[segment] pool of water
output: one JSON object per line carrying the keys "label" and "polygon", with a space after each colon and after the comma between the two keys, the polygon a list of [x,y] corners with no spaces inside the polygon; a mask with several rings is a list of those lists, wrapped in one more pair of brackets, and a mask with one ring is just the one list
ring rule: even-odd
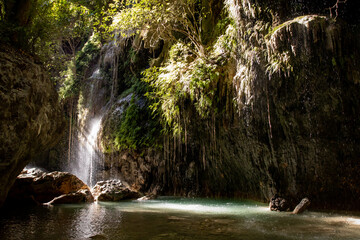
{"label": "pool of water", "polygon": [[189,239],[193,240],[202,239],[272,239],[360,239],[360,215],[354,214],[342,214],[315,212],[306,212],[301,215],[292,215],[288,213],[270,212],[265,204],[247,201],[215,200],[205,199],[161,198],[156,200],[144,201],[133,201],[113,203],[99,203],[76,205],[62,205],[50,207],[42,206],[24,209],[8,209],[0,214],[0,239],[4,240],[11,239],[109,239],[149,239],[153,240],[166,239]]}

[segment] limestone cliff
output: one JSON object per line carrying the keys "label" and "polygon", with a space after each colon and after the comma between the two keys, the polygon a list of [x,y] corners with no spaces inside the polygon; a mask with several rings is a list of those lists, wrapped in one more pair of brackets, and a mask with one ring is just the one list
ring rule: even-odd
{"label": "limestone cliff", "polygon": [[1,206],[7,195],[8,191],[21,171],[30,160],[42,151],[54,145],[61,135],[63,128],[63,117],[54,86],[45,73],[42,67],[38,64],[28,55],[12,48],[13,47],[1,45],[0,50],[0,131],[0,204]]}
{"label": "limestone cliff", "polygon": [[[297,202],[306,196],[310,198],[313,207],[344,208],[358,208],[360,196],[359,160],[360,122],[360,72],[358,67],[360,63],[359,20],[355,1],[350,1],[339,10],[339,16],[329,17],[329,7],[333,4],[328,0],[302,1],[287,1],[228,0],[224,1],[202,1],[214,15],[209,15],[202,27],[207,48],[216,52],[215,56],[210,54],[205,65],[195,56],[190,54],[185,45],[178,44],[179,48],[171,48],[172,42],[160,41],[157,46],[149,50],[147,41],[140,36],[125,38],[120,36],[104,46],[101,53],[99,74],[108,85],[106,94],[100,91],[93,96],[108,101],[102,120],[101,143],[105,158],[96,163],[99,178],[108,179],[116,177],[129,183],[134,189],[151,193],[197,196],[219,196],[251,198],[266,201],[276,194]],[[167,65],[168,77],[176,80],[178,75],[189,76],[194,64],[202,65],[194,81],[185,78],[173,82],[164,76],[161,87],[169,83],[166,89],[161,89],[159,95],[166,93],[170,96],[166,104],[172,108],[178,132],[159,128],[160,113],[153,117],[144,93],[152,90],[141,79],[141,72],[151,66],[165,66],[172,53],[172,65]],[[219,25],[229,26],[224,32]],[[226,8],[226,13],[220,13],[222,8]],[[104,106],[94,106],[94,111]],[[186,90],[193,87],[192,92]],[[177,98],[170,98],[177,94]]]}
{"label": "limestone cliff", "polygon": [[266,2],[225,0],[230,15],[235,23],[237,32],[237,47],[235,57],[219,70],[222,77],[214,84],[217,102],[210,117],[204,119],[196,112],[193,101],[189,99],[178,106],[182,118],[180,122],[185,130],[180,136],[164,136],[161,153],[151,150],[145,151],[141,154],[134,152],[113,153],[108,156],[105,164],[106,168],[116,172],[139,189],[151,191],[156,190],[169,194],[215,196],[237,196],[268,200],[276,193],[297,201],[306,196],[312,199],[313,205],[319,207],[356,208],[360,196],[358,172],[360,168],[358,147],[360,136],[360,103],[358,99],[360,88],[360,73],[357,67],[360,63],[359,42],[353,8],[340,14],[348,23],[318,15],[302,15],[310,13],[324,13],[318,6],[321,1],[300,3],[282,1]]}

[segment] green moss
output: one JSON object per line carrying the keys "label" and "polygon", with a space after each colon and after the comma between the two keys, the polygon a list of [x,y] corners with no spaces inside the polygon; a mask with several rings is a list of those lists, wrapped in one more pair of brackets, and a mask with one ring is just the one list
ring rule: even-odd
{"label": "green moss", "polygon": [[161,127],[157,120],[153,118],[149,109],[145,106],[141,106],[142,101],[133,96],[130,104],[122,115],[114,134],[114,143],[117,150],[128,149],[141,149],[147,147],[156,147],[161,131]]}
{"label": "green moss", "polygon": [[268,34],[265,35],[265,39],[267,39],[271,37],[276,31],[282,28],[290,25],[294,23],[299,22],[305,19],[306,18],[310,18],[308,17],[324,22],[326,21],[324,17],[320,16],[310,16],[306,15],[304,16],[300,16],[293,19],[289,21],[287,21],[274,27],[270,28]]}
{"label": "green moss", "polygon": [[274,27],[270,28],[269,27],[269,31],[267,35],[265,35],[265,39],[267,39],[271,37],[277,30],[284,27],[285,26],[289,25],[289,22],[284,22],[286,23],[283,23]]}

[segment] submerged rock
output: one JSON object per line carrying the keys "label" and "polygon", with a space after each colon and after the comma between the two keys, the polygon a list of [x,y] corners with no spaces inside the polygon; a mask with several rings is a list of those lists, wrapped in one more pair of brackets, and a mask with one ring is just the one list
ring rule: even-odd
{"label": "submerged rock", "polygon": [[64,128],[63,116],[54,84],[46,74],[42,66],[38,64],[28,55],[20,51],[9,46],[0,45],[0,134],[0,207],[3,203],[9,190],[22,170],[36,155],[50,147],[54,146],[61,136]]}
{"label": "submerged rock", "polygon": [[[37,169],[26,169],[19,175],[9,193],[7,200],[8,204],[20,203],[24,204],[38,203],[46,203],[54,199],[56,204],[61,201],[69,203],[72,198],[76,202],[80,201],[81,196],[86,200],[80,202],[86,202],[91,201],[92,196],[90,190],[87,185],[74,175],[66,172],[55,172],[47,173]],[[58,197],[62,198],[55,200]]]}
{"label": "submerged rock", "polygon": [[100,201],[117,201],[129,199],[136,199],[140,197],[140,194],[137,192],[132,190],[122,182],[120,180],[112,179],[114,180],[101,181],[96,184],[92,190],[92,192],[95,198],[95,200]]}
{"label": "submerged rock", "polygon": [[310,200],[307,198],[303,198],[300,203],[296,206],[292,213],[295,214],[299,214],[303,212],[307,209],[310,204]]}

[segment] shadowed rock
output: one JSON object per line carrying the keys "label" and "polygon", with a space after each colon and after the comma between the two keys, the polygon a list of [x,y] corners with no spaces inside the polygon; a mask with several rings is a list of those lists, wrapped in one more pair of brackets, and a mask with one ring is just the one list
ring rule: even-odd
{"label": "shadowed rock", "polygon": [[[74,175],[66,172],[56,172],[46,173],[36,169],[30,169],[28,170],[24,170],[17,178],[14,185],[9,192],[9,194],[6,203],[9,204],[19,203],[24,204],[31,204],[35,202],[40,203],[46,203],[58,197],[63,196],[59,199],[55,200],[55,204],[61,201],[69,203],[72,198],[76,202],[86,202],[91,201],[90,190],[87,185]],[[80,200],[83,196],[84,201]]]}
{"label": "shadowed rock", "polygon": [[0,45],[0,142],[0,207],[5,200],[9,190],[22,170],[36,155],[50,147],[54,146],[61,136],[64,128],[63,116],[54,86],[49,77],[45,74],[45,70],[28,55],[9,46]]}

